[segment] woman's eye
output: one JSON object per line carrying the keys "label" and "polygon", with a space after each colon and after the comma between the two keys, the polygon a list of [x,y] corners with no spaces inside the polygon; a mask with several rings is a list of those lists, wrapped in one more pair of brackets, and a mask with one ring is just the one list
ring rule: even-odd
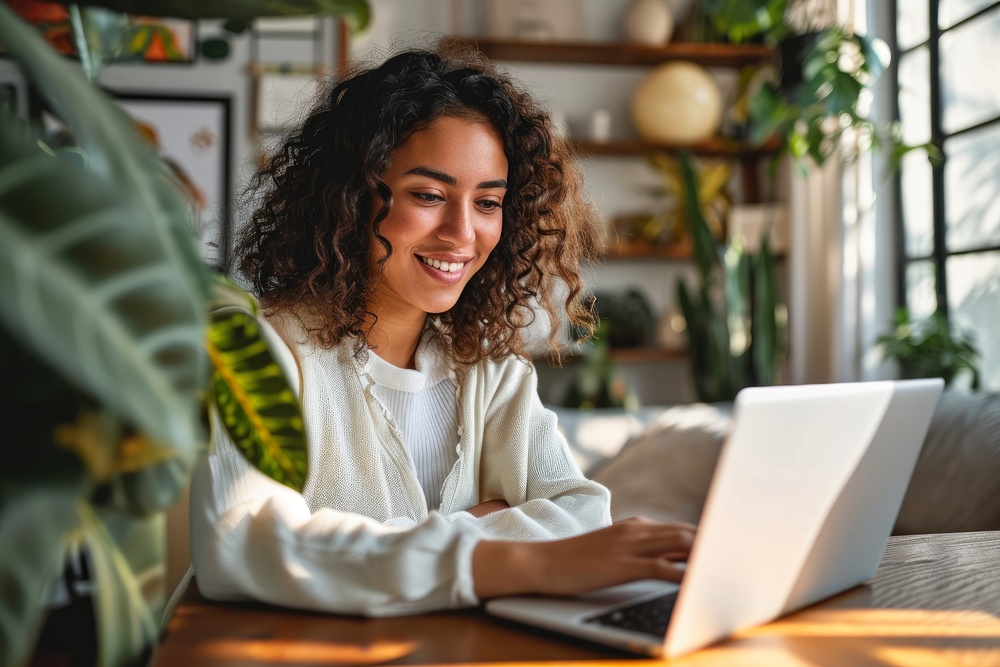
{"label": "woman's eye", "polygon": [[442,197],[434,193],[415,192],[412,193],[415,198],[423,202],[431,203],[441,201]]}
{"label": "woman's eye", "polygon": [[482,200],[477,204],[483,209],[487,211],[491,211],[502,208],[502,203],[494,200]]}

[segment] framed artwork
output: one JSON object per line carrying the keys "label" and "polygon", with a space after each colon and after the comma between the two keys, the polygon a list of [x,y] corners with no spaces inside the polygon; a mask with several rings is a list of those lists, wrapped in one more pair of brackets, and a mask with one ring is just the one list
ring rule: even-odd
{"label": "framed artwork", "polygon": [[262,69],[255,74],[253,81],[252,127],[259,136],[280,131],[301,117],[310,108],[321,88],[320,73],[310,68],[302,68],[285,71],[279,68],[274,70]]}
{"label": "framed artwork", "polygon": [[[128,29],[124,38],[125,46],[121,55],[113,62],[174,63],[191,63],[197,51],[195,23],[187,20],[135,15],[129,15]],[[37,28],[46,40],[59,52],[67,56],[77,57],[77,50],[73,38],[68,10],[64,4],[42,0],[7,0],[10,7],[19,17]]]}
{"label": "framed artwork", "polygon": [[118,91],[108,91],[118,104],[137,124],[143,138],[159,152],[185,190],[198,222],[197,235],[202,247],[202,257],[208,264],[223,268],[228,254],[228,237],[231,190],[230,155],[231,139],[231,99],[227,97],[199,96],[168,96]]}

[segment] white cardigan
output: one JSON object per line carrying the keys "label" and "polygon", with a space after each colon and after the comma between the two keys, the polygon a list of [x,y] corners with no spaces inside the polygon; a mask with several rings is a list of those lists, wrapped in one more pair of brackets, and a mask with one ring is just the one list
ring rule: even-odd
{"label": "white cardigan", "polygon": [[[309,448],[309,471],[303,495],[270,479],[247,462],[218,425],[213,425],[213,451],[194,473],[191,491],[191,547],[198,588],[206,598],[225,600],[252,599],[285,606],[373,616],[408,614],[477,604],[471,572],[471,555],[479,539],[544,540],[575,535],[611,524],[608,490],[584,478],[556,427],[556,416],[538,400],[534,367],[513,357],[499,364],[485,361],[456,373],[459,430],[455,438],[459,458],[443,485],[440,511],[427,512],[425,498],[393,421],[371,394],[371,380],[345,346],[328,350],[312,345],[297,318],[276,316],[263,323],[271,348],[292,379],[302,402]],[[479,519],[462,510],[495,497],[506,500],[511,507]]]}

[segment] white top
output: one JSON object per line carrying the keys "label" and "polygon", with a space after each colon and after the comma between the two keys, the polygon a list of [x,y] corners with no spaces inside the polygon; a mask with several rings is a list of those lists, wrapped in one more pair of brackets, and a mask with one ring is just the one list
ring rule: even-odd
{"label": "white top", "polygon": [[[199,591],[208,598],[230,600],[253,599],[284,606],[376,616],[413,613],[476,605],[471,565],[472,552],[480,539],[546,540],[582,533],[611,524],[607,489],[583,477],[556,428],[556,415],[542,406],[537,394],[537,379],[533,366],[513,357],[500,363],[486,362],[447,372],[457,388],[458,453],[456,462],[442,485],[439,511],[430,511],[400,436],[382,404],[373,397],[373,380],[345,346],[328,350],[312,345],[297,318],[276,316],[264,323],[263,331],[301,398],[309,447],[309,471],[302,495],[266,477],[244,459],[217,424],[213,426],[214,450],[193,474],[191,494],[191,548]],[[512,506],[479,519],[462,510],[496,497]]]}
{"label": "white top", "polygon": [[426,344],[426,336],[418,347],[416,354],[416,370],[399,368],[370,352],[364,370],[374,381],[372,392],[390,414],[394,428],[398,430],[426,499],[428,510],[438,509],[441,501],[441,490],[445,479],[457,461],[459,437],[456,404],[456,385],[449,376],[449,369],[444,358],[434,353],[436,347]]}

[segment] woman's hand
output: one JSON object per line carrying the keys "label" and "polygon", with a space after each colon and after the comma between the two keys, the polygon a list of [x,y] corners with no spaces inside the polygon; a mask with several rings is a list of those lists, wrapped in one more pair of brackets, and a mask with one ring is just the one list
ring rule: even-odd
{"label": "woman's hand", "polygon": [[642,579],[680,580],[684,571],[674,563],[686,560],[694,538],[695,525],[680,523],[662,523],[642,518],[633,518],[580,536],[547,542],[504,542],[482,541],[473,553],[473,574],[477,596],[481,599],[506,595],[535,593],[553,595],[574,595],[609,586]]}
{"label": "woman's hand", "polygon": [[505,500],[499,499],[492,499],[467,509],[466,511],[478,518],[485,516],[493,512],[509,508],[509,504]]}

